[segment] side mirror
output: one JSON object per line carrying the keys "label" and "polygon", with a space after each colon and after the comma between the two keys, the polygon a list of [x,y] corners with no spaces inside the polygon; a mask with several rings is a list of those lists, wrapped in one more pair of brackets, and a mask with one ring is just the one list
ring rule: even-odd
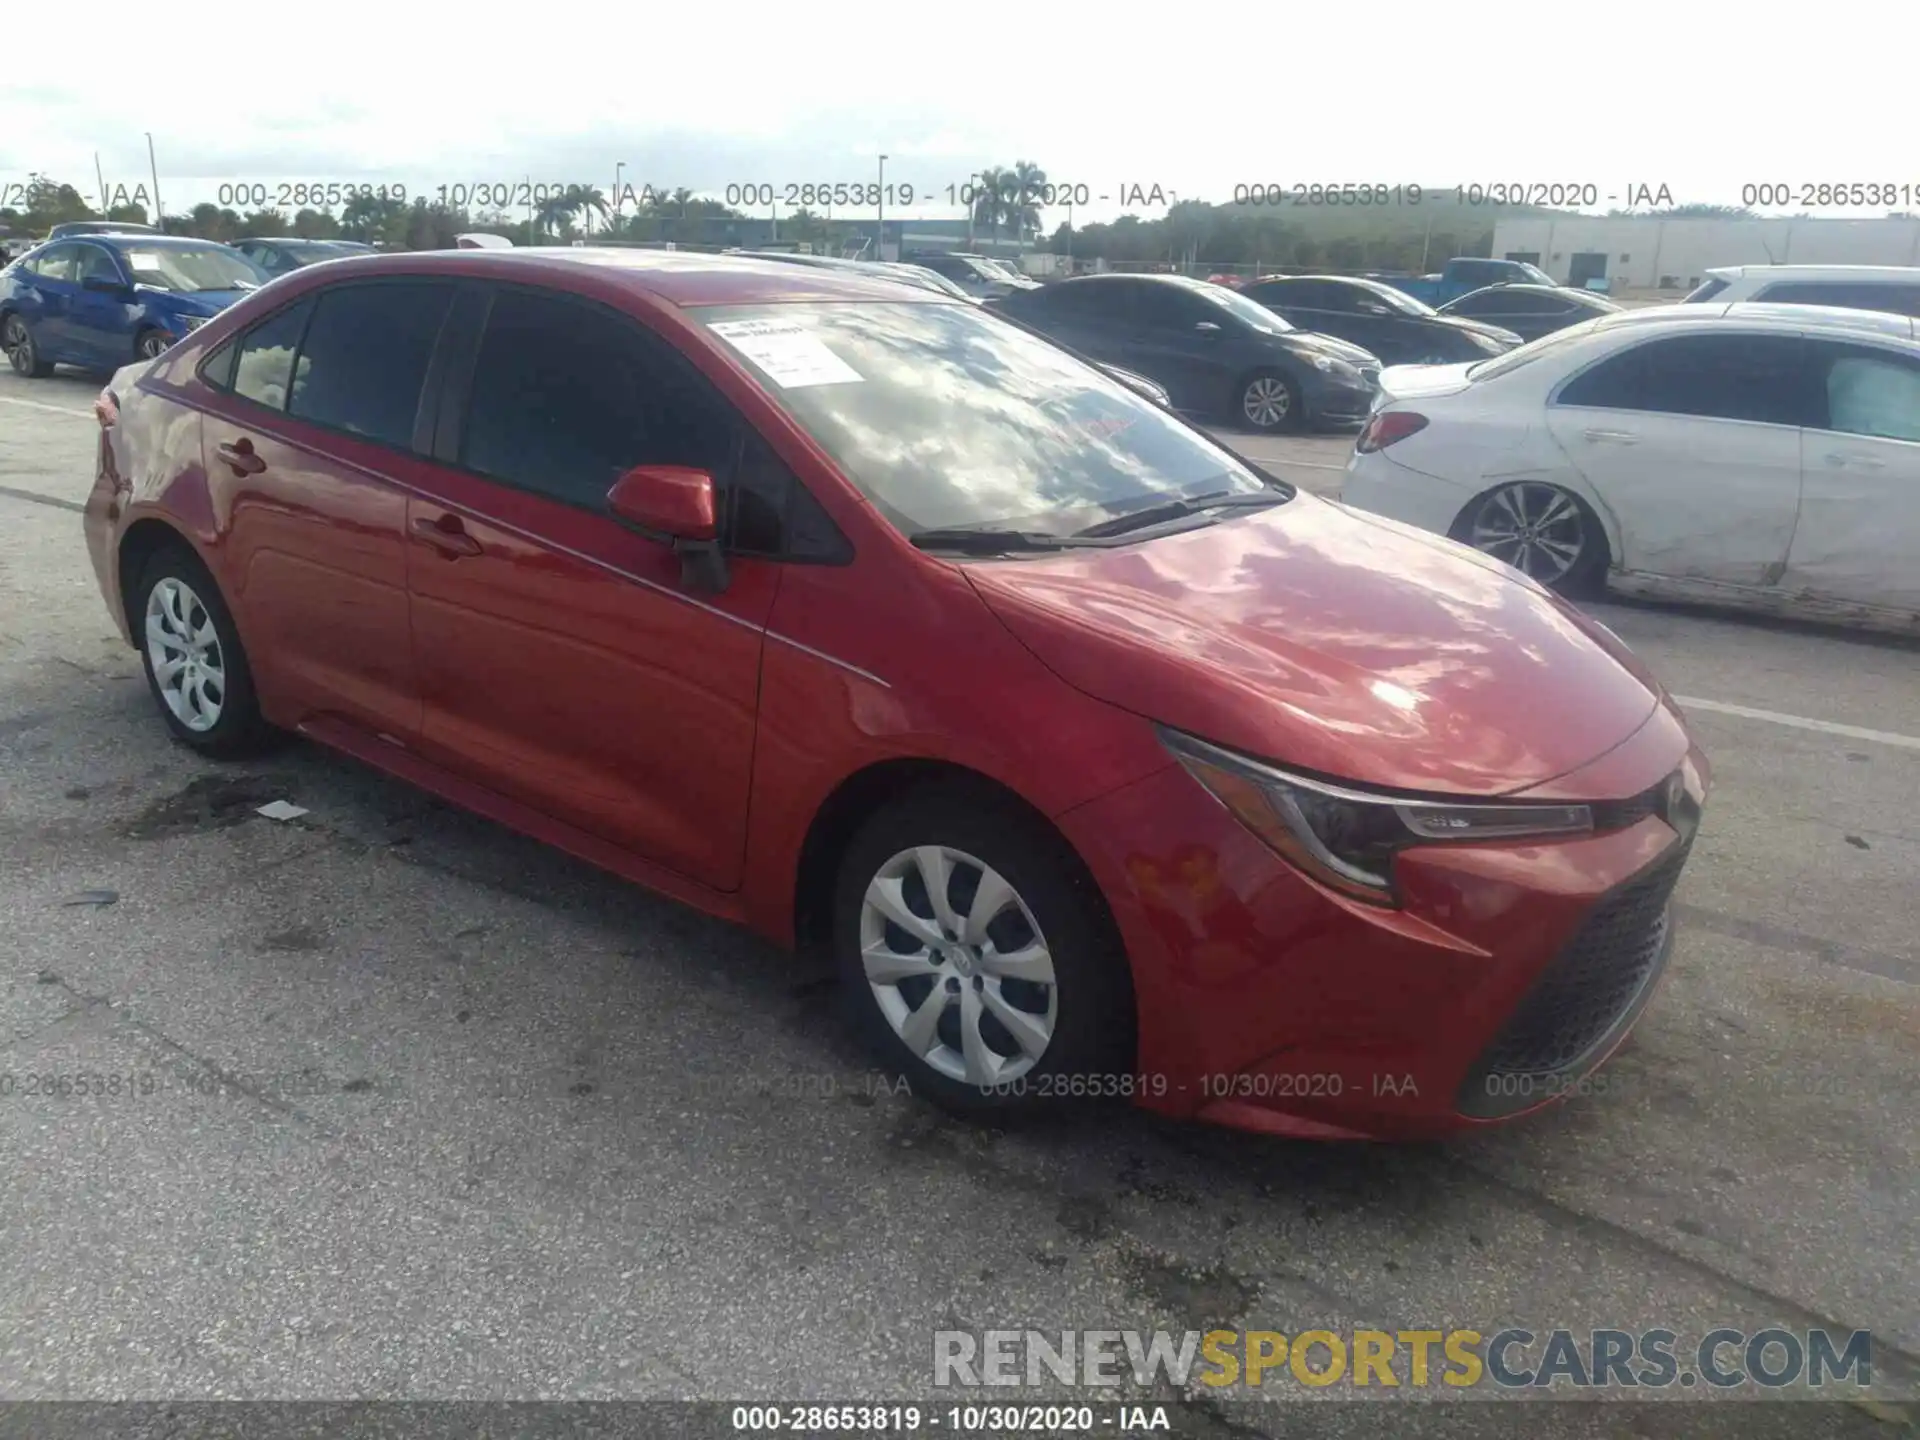
{"label": "side mirror", "polygon": [[109,276],[89,275],[81,283],[83,289],[87,291],[123,296],[129,293],[131,288],[116,278]]}
{"label": "side mirror", "polygon": [[721,592],[730,583],[725,558],[719,546],[713,477],[706,471],[680,466],[638,466],[624,473],[607,493],[608,508],[614,516],[640,532],[669,543],[682,560],[682,583],[692,587]]}

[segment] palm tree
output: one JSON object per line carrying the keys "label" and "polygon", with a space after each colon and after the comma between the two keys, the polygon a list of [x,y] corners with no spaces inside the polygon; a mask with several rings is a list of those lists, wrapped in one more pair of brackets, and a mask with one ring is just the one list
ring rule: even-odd
{"label": "palm tree", "polygon": [[1011,173],[1009,218],[1015,229],[1017,239],[1023,244],[1026,238],[1038,234],[1041,223],[1040,212],[1048,180],[1045,171],[1033,162],[1022,160],[1016,162]]}
{"label": "palm tree", "polygon": [[990,166],[979,173],[972,209],[974,225],[988,225],[993,241],[997,243],[998,230],[1002,221],[1010,217],[1017,197],[1017,183],[1012,172]]}
{"label": "palm tree", "polygon": [[576,184],[567,187],[565,197],[570,203],[570,214],[577,217],[597,216],[604,221],[608,215],[609,209],[606,197],[597,187]]}

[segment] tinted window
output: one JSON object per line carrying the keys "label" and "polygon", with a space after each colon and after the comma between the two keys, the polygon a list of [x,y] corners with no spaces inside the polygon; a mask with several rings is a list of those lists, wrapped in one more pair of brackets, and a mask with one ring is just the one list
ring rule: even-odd
{"label": "tinted window", "polygon": [[1572,302],[1562,297],[1522,291],[1496,291],[1488,296],[1482,310],[1489,314],[1562,314],[1576,307],[1577,302]]}
{"label": "tinted window", "polygon": [[1920,286],[1901,284],[1878,284],[1855,282],[1784,282],[1767,286],[1754,297],[1758,301],[1774,303],[1819,305],[1887,312],[1909,315],[1920,315]]}
{"label": "tinted window", "polygon": [[449,285],[399,282],[334,288],[322,292],[300,351],[288,410],[296,417],[396,446],[410,445],[428,364],[453,292]]}
{"label": "tinted window", "polygon": [[1843,433],[1920,442],[1920,366],[1909,359],[1867,347],[1856,347],[1814,342],[1814,352],[1824,388],[1825,429]]}
{"label": "tinted window", "polygon": [[1308,280],[1284,280],[1266,282],[1246,287],[1240,293],[1261,304],[1283,307],[1320,308],[1325,302],[1324,287],[1319,282]]}
{"label": "tinted window", "polygon": [[235,365],[240,346],[232,338],[221,344],[209,357],[201,369],[201,377],[204,382],[219,389],[232,390]]}
{"label": "tinted window", "polygon": [[485,475],[577,505],[603,510],[607,493],[623,472],[641,464],[688,465],[722,477],[733,468],[734,419],[664,345],[632,324],[585,303],[509,290],[498,293],[487,323],[472,384],[460,456],[462,464]]}
{"label": "tinted window", "polygon": [[1117,287],[1125,292],[1121,298],[1128,315],[1138,323],[1149,327],[1170,329],[1189,328],[1200,320],[1212,318],[1201,309],[1200,302],[1177,286],[1138,282]]}
{"label": "tinted window", "polygon": [[78,262],[74,277],[76,283],[82,283],[91,277],[109,280],[117,284],[123,282],[118,266],[107,251],[96,245],[77,246]]}
{"label": "tinted window", "polygon": [[1103,315],[1116,313],[1121,303],[1121,291],[1126,287],[1103,281],[1073,282],[1069,281],[1046,286],[1036,290],[1016,291],[1001,302],[1016,313],[1031,313],[1037,316]]}
{"label": "tinted window", "polygon": [[1177,495],[1257,488],[1259,481],[1224,450],[1120,384],[1043,340],[968,306],[862,303],[725,308],[700,314],[762,377],[767,394],[812,435],[842,471],[895,526],[908,533],[936,526],[995,525],[1071,529]]}
{"label": "tinted window", "polygon": [[26,264],[38,276],[51,280],[68,281],[72,279],[76,247],[72,245],[56,245]]}
{"label": "tinted window", "polygon": [[269,318],[250,331],[241,342],[232,385],[235,394],[276,410],[284,410],[296,352],[313,307],[310,297]]}
{"label": "tinted window", "polygon": [[1803,344],[1796,338],[1771,334],[1680,336],[1641,344],[1614,356],[1575,378],[1560,394],[1558,404],[1799,425],[1807,419],[1807,372]]}

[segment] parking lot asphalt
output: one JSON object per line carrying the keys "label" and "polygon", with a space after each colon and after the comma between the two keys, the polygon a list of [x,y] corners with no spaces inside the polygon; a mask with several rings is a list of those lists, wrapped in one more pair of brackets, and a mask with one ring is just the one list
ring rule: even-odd
{"label": "parking lot asphalt", "polygon": [[[1717,788],[1677,901],[1681,929],[1669,981],[1597,1094],[1510,1128],[1433,1147],[1314,1146],[1163,1123],[1125,1109],[995,1130],[961,1123],[869,1083],[822,974],[755,941],[303,743],[246,766],[215,766],[171,744],[96,592],[76,513],[92,479],[94,380],[0,378],[0,1077],[0,1334],[0,1398],[929,1398],[935,1328],[1551,1328],[1872,1330],[1879,1406],[1745,1405],[1743,1434],[1894,1434],[1920,1372],[1920,651],[1846,636],[1613,604],[1594,607],[1683,698],[1716,767]],[[1287,1434],[1304,1403],[1366,1396],[1290,1384],[1257,1392],[1247,1413],[1175,1395],[1175,1435]],[[1540,1406],[1524,1434],[1657,1435],[1672,1405]],[[1311,489],[1330,489],[1351,437],[1234,440]],[[119,1096],[28,1096],[24,1076],[130,1076]],[[1463,1434],[1465,1402],[1406,1408],[1393,1434]],[[277,823],[255,809],[278,798],[309,813]]]}

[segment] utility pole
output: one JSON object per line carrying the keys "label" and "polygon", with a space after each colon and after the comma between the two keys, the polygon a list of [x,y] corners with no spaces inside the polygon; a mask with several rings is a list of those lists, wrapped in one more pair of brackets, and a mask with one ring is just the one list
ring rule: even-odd
{"label": "utility pole", "polygon": [[164,233],[164,216],[157,176],[157,164],[151,132],[145,132],[149,149],[150,167],[154,195],[155,229]]}
{"label": "utility pole", "polygon": [[886,258],[884,252],[884,206],[885,192],[884,167],[888,156],[882,153],[878,158],[878,175],[879,179],[877,198],[876,260],[884,262]]}
{"label": "utility pole", "polygon": [[96,175],[99,186],[101,218],[106,219],[109,206],[108,194],[103,172],[101,168],[98,153],[95,151]]}

